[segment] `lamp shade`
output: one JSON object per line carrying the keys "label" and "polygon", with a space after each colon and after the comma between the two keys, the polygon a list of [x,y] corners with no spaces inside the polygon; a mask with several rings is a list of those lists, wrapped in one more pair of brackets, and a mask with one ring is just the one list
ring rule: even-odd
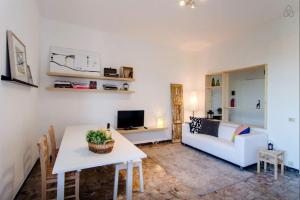
{"label": "lamp shade", "polygon": [[164,117],[157,117],[157,128],[164,128],[165,126],[165,121]]}
{"label": "lamp shade", "polygon": [[195,110],[198,106],[198,100],[197,93],[196,92],[192,92],[190,98],[190,104],[193,110]]}

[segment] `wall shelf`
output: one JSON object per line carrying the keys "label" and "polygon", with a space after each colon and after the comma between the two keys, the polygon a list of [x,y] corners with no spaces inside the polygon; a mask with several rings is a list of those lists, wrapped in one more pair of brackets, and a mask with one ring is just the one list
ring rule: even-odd
{"label": "wall shelf", "polygon": [[137,133],[145,132],[149,132],[162,131],[167,129],[167,127],[157,128],[159,127],[148,127],[148,129],[146,129],[143,127],[140,128],[131,130],[117,129],[117,131],[121,134]]}
{"label": "wall shelf", "polygon": [[47,74],[48,76],[63,77],[77,78],[88,79],[105,80],[115,81],[132,82],[136,80],[133,78],[127,78],[111,77],[98,76],[92,75],[88,75],[72,74],[62,73],[52,72],[48,72]]}
{"label": "wall shelf", "polygon": [[206,89],[221,89],[223,87],[221,86],[210,86],[206,87]]}
{"label": "wall shelf", "polygon": [[1,75],[1,80],[4,81],[5,81],[21,85],[33,87],[38,88],[38,86],[33,84],[32,84],[22,81],[16,79],[12,79],[11,77],[3,75]]}
{"label": "wall shelf", "polygon": [[223,107],[226,109],[236,109],[236,107]]}
{"label": "wall shelf", "polygon": [[130,94],[135,92],[131,90],[126,91],[124,90],[112,90],[96,89],[82,89],[66,88],[56,88],[51,86],[46,88],[48,91],[59,92],[87,92],[104,93],[113,93],[126,94]]}

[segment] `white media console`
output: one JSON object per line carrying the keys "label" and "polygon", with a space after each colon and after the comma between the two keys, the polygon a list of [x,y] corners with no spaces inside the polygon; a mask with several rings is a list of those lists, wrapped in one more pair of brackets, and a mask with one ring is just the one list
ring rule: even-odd
{"label": "white media console", "polygon": [[147,129],[143,127],[139,127],[141,128],[130,130],[118,129],[117,131],[125,137],[130,141],[135,144],[152,143],[156,143],[161,141],[170,140],[171,140],[171,129],[170,129],[166,127],[161,128],[153,127],[148,127]]}

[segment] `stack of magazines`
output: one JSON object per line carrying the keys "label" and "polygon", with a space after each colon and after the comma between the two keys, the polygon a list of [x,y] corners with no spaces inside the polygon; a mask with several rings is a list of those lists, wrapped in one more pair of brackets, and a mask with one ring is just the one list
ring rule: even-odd
{"label": "stack of magazines", "polygon": [[88,83],[75,82],[65,81],[55,81],[54,83],[54,87],[57,88],[67,88],[82,89],[88,89],[90,88]]}
{"label": "stack of magazines", "polygon": [[88,83],[75,82],[72,84],[74,89],[89,89],[90,88]]}
{"label": "stack of magazines", "polygon": [[69,81],[55,81],[54,83],[54,87],[57,88],[73,88],[72,83]]}

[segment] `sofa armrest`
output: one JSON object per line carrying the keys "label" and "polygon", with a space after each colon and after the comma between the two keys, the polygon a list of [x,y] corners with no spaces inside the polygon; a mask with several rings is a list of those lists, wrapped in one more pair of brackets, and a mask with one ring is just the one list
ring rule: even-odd
{"label": "sofa armrest", "polygon": [[241,135],[236,136],[235,141],[235,146],[240,156],[242,167],[245,167],[249,165],[253,164],[257,162],[257,154],[260,149],[265,148],[267,147],[267,143],[268,137],[266,133],[256,132],[254,132],[249,134]]}
{"label": "sofa armrest", "polygon": [[182,139],[184,140],[185,137],[189,134],[190,134],[190,130],[189,123],[183,123],[182,126]]}

